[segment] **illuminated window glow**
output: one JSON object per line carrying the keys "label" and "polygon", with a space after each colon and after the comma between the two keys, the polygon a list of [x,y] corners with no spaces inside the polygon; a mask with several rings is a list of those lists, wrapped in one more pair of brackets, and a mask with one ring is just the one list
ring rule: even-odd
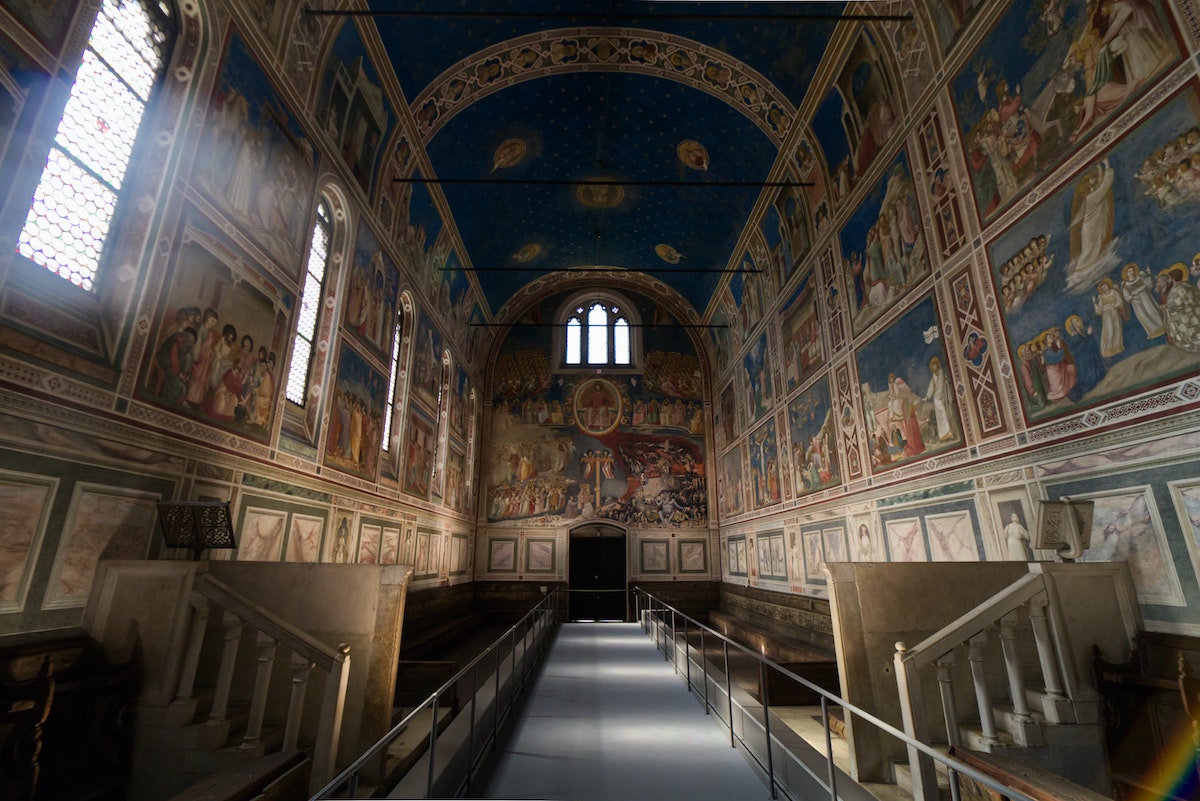
{"label": "illuminated window glow", "polygon": [[612,366],[629,367],[634,365],[634,346],[633,325],[623,307],[605,300],[590,300],[586,303],[568,308],[564,316],[559,318],[564,326],[563,355],[563,364],[567,366]]}
{"label": "illuminated window glow", "polygon": [[399,365],[403,318],[402,313],[394,329],[393,346],[390,364],[391,368],[388,395],[385,409],[382,448],[384,452],[388,452],[390,448],[392,423],[394,412],[397,384],[399,380]]}
{"label": "illuminated window glow", "polygon": [[132,0],[104,0],[95,22],[22,231],[18,236],[17,252],[85,290],[93,291],[119,194],[154,82],[165,61],[168,36],[165,21],[153,15],[148,8]]}
{"label": "illuminated window glow", "polygon": [[300,406],[305,406],[310,375],[318,319],[323,296],[323,284],[328,262],[332,228],[332,221],[326,201],[322,199],[318,204],[306,270],[305,282],[301,297],[297,331],[293,347],[285,395],[289,401]]}

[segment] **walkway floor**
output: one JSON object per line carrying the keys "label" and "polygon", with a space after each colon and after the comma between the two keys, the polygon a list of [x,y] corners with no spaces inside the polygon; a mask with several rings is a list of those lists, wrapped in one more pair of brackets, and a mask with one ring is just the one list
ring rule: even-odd
{"label": "walkway floor", "polygon": [[769,790],[741,752],[731,748],[727,730],[706,714],[637,623],[563,624],[536,678],[509,737],[503,739],[488,775],[479,776],[471,797],[499,799],[549,799],[556,801],[766,801]]}

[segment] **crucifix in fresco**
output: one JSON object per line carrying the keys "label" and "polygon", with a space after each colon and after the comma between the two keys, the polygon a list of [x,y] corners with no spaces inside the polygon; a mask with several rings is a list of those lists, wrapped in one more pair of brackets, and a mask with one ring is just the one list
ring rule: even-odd
{"label": "crucifix in fresco", "polygon": [[601,497],[601,484],[604,479],[614,478],[613,467],[614,460],[610,450],[598,451],[589,450],[580,460],[583,467],[583,479],[594,477],[595,485],[595,496],[598,504]]}

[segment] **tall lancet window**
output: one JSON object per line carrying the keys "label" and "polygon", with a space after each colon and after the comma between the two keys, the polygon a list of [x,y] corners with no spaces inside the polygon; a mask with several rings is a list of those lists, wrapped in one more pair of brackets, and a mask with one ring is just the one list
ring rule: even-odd
{"label": "tall lancet window", "polygon": [[171,38],[171,26],[166,4],[145,4],[136,0],[103,0],[85,49],[17,245],[18,253],[85,290],[94,291],[104,249],[149,99],[165,64]]}
{"label": "tall lancet window", "polygon": [[323,197],[318,203],[300,303],[299,317],[292,352],[286,389],[286,396],[289,401],[299,406],[304,406],[306,402],[316,338],[317,327],[324,296],[324,280],[330,257],[333,224],[327,201]]}
{"label": "tall lancet window", "polygon": [[609,363],[611,355],[608,346],[609,339],[608,310],[599,302],[590,307],[587,318],[588,364],[593,365],[601,365]]}

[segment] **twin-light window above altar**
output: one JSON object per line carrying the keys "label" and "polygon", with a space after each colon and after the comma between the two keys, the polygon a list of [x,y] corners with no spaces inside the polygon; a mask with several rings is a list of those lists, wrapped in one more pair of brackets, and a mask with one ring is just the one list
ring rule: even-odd
{"label": "twin-light window above altar", "polygon": [[637,317],[625,299],[607,296],[585,296],[574,300],[559,310],[559,322],[562,326],[561,336],[556,340],[561,352],[560,364],[567,368],[635,368],[638,362]]}

